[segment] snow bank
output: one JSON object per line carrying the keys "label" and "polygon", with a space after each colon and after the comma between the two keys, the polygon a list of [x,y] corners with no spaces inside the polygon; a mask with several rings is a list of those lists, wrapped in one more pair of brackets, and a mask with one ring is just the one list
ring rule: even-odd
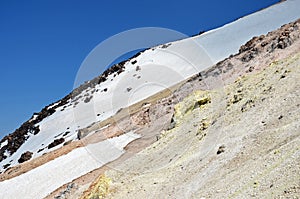
{"label": "snow bank", "polygon": [[63,156],[57,158],[39,167],[19,176],[12,179],[0,182],[0,199],[17,199],[24,198],[22,199],[42,198],[63,185],[103,165],[120,157],[124,152],[123,148],[129,143],[140,136],[129,131],[129,133],[97,143],[89,145],[86,147],[78,148]]}

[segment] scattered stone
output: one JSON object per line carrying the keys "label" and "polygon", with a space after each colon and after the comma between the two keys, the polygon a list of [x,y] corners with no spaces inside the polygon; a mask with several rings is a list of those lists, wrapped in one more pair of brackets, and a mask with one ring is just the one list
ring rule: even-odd
{"label": "scattered stone", "polygon": [[124,108],[122,108],[118,109],[118,111],[116,113],[116,114],[121,112],[123,109]]}
{"label": "scattered stone", "polygon": [[174,114],[171,119],[170,126],[169,124],[168,130],[170,130],[174,128],[175,128],[176,124],[175,120],[174,119]]}
{"label": "scattered stone", "polygon": [[170,42],[169,44],[165,44],[160,47],[164,49],[167,48],[172,45]]}
{"label": "scattered stone", "polygon": [[10,165],[9,163],[4,165],[3,164],[3,169],[7,169]]}
{"label": "scattered stone", "polygon": [[67,131],[62,135],[64,136],[68,135],[70,132],[71,131]]}
{"label": "scattered stone", "polygon": [[248,110],[248,109],[254,107],[255,105],[253,100],[247,100],[245,104],[243,106],[242,104],[241,111],[244,112]]}
{"label": "scattered stone", "polygon": [[254,70],[254,66],[250,66],[246,72],[253,72]]}
{"label": "scattered stone", "polygon": [[136,69],[134,70],[139,71],[141,70],[141,67],[140,66],[136,66]]}
{"label": "scattered stone", "polygon": [[225,152],[225,147],[226,146],[222,145],[218,148],[217,155],[218,155]]}
{"label": "scattered stone", "polygon": [[39,153],[45,149],[43,148],[42,148],[38,150],[37,153]]}
{"label": "scattered stone", "polygon": [[90,97],[86,97],[84,100],[84,104],[85,103],[91,102],[89,101],[94,97],[92,96],[88,96]]}
{"label": "scattered stone", "polygon": [[242,100],[243,96],[242,94],[235,94],[233,97],[232,103],[234,104]]}

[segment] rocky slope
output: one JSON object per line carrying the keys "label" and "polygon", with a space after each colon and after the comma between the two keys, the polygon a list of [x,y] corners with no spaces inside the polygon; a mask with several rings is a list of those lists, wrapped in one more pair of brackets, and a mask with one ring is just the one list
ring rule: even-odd
{"label": "rocky slope", "polygon": [[[161,106],[160,102],[173,99],[169,106],[173,116],[168,122],[169,126],[161,131],[158,140],[122,163],[117,165],[102,174],[90,187],[83,198],[186,198],[298,198],[300,193],[300,155],[299,151],[300,141],[299,111],[300,79],[300,55],[299,28],[299,20],[265,36],[256,37],[242,46],[239,53],[223,61],[180,85],[170,97],[162,100],[149,109],[158,109],[159,106],[168,107],[168,102]],[[217,80],[220,76],[225,87],[221,87]]]}

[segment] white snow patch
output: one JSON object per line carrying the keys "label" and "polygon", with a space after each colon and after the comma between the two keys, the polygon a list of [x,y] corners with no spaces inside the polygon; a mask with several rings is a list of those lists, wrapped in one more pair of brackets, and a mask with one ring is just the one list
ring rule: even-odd
{"label": "white snow patch", "polygon": [[60,102],[61,101],[57,102],[47,108],[48,110],[56,106],[60,103]]}
{"label": "white snow patch", "polygon": [[83,147],[75,149],[69,153],[53,160],[45,164],[15,178],[0,182],[0,198],[5,199],[17,199],[21,198],[26,199],[39,198],[43,198],[61,186],[105,164],[118,158],[125,152],[123,148],[132,141],[140,137],[139,135],[130,132],[117,137]]}
{"label": "white snow patch", "polygon": [[0,149],[8,144],[8,140],[6,140],[0,144]]}
{"label": "white snow patch", "polygon": [[31,122],[35,120],[38,116],[38,114],[34,114],[32,118],[32,119],[29,120],[29,122]]}

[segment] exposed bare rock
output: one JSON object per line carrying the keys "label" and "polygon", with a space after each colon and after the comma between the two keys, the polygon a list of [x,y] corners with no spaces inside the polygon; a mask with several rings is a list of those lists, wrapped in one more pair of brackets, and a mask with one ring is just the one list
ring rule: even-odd
{"label": "exposed bare rock", "polygon": [[34,153],[28,151],[24,153],[23,153],[19,159],[18,162],[21,163],[22,163],[31,159],[32,158],[32,154]]}
{"label": "exposed bare rock", "polygon": [[56,139],[51,143],[48,145],[48,149],[50,149],[58,145],[63,143],[65,140],[64,138],[59,138],[61,139]]}
{"label": "exposed bare rock", "polygon": [[218,148],[217,152],[217,156],[218,155],[225,152],[225,147],[226,146],[222,145]]}

